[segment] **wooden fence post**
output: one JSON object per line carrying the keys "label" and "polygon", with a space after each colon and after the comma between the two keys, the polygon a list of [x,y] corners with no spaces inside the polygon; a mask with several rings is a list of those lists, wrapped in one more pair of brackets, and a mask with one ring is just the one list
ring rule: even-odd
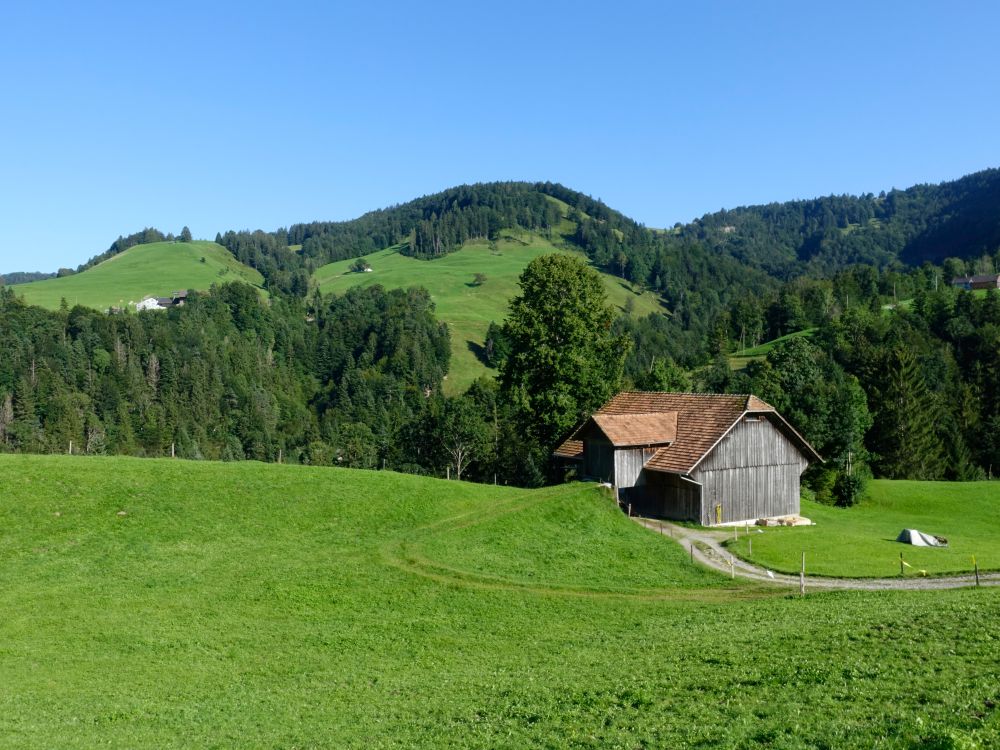
{"label": "wooden fence post", "polygon": [[71,439],[69,442],[68,453],[69,455],[73,455],[73,442]]}
{"label": "wooden fence post", "polygon": [[[175,443],[171,442],[171,459],[175,458]],[[279,462],[280,464],[280,459]]]}
{"label": "wooden fence post", "polygon": [[900,575],[904,577],[904,565],[903,552],[900,552]]}
{"label": "wooden fence post", "polygon": [[980,580],[978,564],[974,555],[973,560],[976,586],[979,587],[980,585]]}
{"label": "wooden fence post", "polygon": [[801,561],[800,576],[800,596],[804,597],[805,593],[805,551],[802,551]]}

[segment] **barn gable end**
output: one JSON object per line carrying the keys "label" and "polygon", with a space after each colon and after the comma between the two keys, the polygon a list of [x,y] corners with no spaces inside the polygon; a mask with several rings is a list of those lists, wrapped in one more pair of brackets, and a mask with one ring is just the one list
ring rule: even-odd
{"label": "barn gable end", "polygon": [[759,518],[798,514],[800,509],[800,476],[809,463],[798,447],[765,416],[750,415],[742,418],[703,459],[691,473],[691,478],[702,485],[703,501],[699,521],[704,525],[737,522]]}

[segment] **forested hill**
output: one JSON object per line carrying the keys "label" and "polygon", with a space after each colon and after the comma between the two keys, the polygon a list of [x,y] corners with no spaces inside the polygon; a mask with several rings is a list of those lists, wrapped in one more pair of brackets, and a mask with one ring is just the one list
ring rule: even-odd
{"label": "forested hill", "polygon": [[494,239],[501,230],[518,228],[539,233],[582,249],[598,267],[663,294],[672,310],[697,317],[748,292],[755,295],[775,288],[776,282],[802,275],[830,276],[855,263],[884,267],[901,263],[914,266],[928,260],[939,263],[950,256],[972,261],[1000,247],[1000,170],[990,169],[950,182],[858,196],[834,196],[718,211],[667,231],[652,231],[595,199],[555,183],[502,182],[461,186],[342,222],[313,222],[271,232],[228,231],[216,238],[242,262],[261,271],[272,291],[305,295],[310,274],[324,263],[362,256],[396,244],[404,254],[431,260],[457,249],[470,239]]}
{"label": "forested hill", "polygon": [[914,266],[926,261],[938,263],[949,257],[973,261],[1000,248],[1000,169],[989,169],[950,182],[858,196],[833,196],[724,210],[707,215],[687,225],[674,228],[677,239],[701,243],[709,248],[783,279],[802,274],[827,276],[851,264],[870,264],[883,267],[897,261]]}
{"label": "forested hill", "polygon": [[309,291],[309,275],[325,263],[364,255],[398,244],[403,254],[431,260],[458,249],[472,239],[496,239],[501,230],[520,229],[538,233],[555,242],[584,251],[597,267],[660,293],[682,322],[705,318],[744,293],[761,294],[776,288],[776,282],[766,274],[694,240],[658,234],[593,198],[555,183],[498,182],[457,187],[397,206],[375,211],[350,221],[301,224],[272,232],[230,231],[217,236],[216,241],[229,249],[241,262],[262,272],[270,291],[301,296]]}

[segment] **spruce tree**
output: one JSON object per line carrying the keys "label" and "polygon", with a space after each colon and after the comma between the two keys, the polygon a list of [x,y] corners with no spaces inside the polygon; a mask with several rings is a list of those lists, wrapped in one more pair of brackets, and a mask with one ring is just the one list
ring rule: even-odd
{"label": "spruce tree", "polygon": [[945,469],[944,452],[939,429],[940,417],[936,400],[928,388],[916,357],[908,347],[900,345],[894,348],[887,357],[884,386],[881,393],[876,444],[876,452],[879,457],[877,465],[881,473],[890,478],[932,480],[942,478]]}

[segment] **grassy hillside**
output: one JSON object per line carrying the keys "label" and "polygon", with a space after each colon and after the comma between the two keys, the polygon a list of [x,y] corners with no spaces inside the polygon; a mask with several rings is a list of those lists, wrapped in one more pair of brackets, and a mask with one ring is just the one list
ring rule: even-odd
{"label": "grassy hillside", "polygon": [[[899,574],[899,552],[912,567],[906,570],[908,575],[919,575],[922,569],[930,575],[972,571],[972,556],[976,556],[981,569],[1000,570],[1000,482],[976,482],[962,483],[874,480],[864,502],[847,510],[804,501],[801,513],[817,523],[811,527],[769,529],[752,535],[753,554],[749,555],[745,537],[729,545],[736,553],[777,571],[798,572],[802,550],[806,552],[808,570],[811,574],[837,576],[891,576]],[[949,548],[919,548],[899,543],[894,540],[904,527],[946,537],[949,541]]]}
{"label": "grassy hillside", "polygon": [[168,242],[137,245],[79,274],[15,286],[14,291],[29,303],[53,309],[57,309],[64,298],[70,306],[78,304],[99,309],[115,306],[123,307],[146,296],[166,296],[176,290],[185,289],[206,290],[213,284],[237,280],[260,286],[264,281],[257,271],[241,264],[224,248],[212,242],[196,241],[190,243]]}
{"label": "grassy hillside", "polygon": [[811,337],[816,333],[816,328],[810,328],[788,334],[773,340],[731,354],[729,358],[730,367],[735,370],[740,370],[747,366],[751,361],[762,359],[776,346],[785,341],[802,337]]}
{"label": "grassy hillside", "polygon": [[[525,266],[534,258],[544,253],[563,252],[540,236],[525,234],[522,239],[510,235],[496,243],[495,251],[485,242],[469,243],[460,250],[434,260],[421,260],[401,255],[396,248],[389,248],[365,257],[373,270],[369,273],[350,272],[350,266],[356,261],[347,260],[329,264],[316,270],[313,279],[323,293],[341,293],[353,286],[379,284],[387,288],[422,286],[428,289],[435,303],[438,317],[449,324],[452,338],[452,367],[445,387],[452,393],[461,392],[478,376],[488,371],[476,353],[483,344],[490,321],[502,322],[506,316],[509,300],[518,293],[517,281]],[[636,316],[664,310],[654,294],[636,294],[629,283],[607,274],[602,274],[610,302],[622,310],[631,298]],[[474,285],[473,278],[476,273],[485,273],[488,279],[481,285]]]}
{"label": "grassy hillside", "polygon": [[1000,591],[837,593],[792,597],[721,578],[690,565],[680,547],[627,521],[593,485],[524,491],[382,473],[275,465],[0,455],[0,745],[22,748],[158,747],[782,747],[988,747],[1000,744],[1000,666],[995,657]]}

